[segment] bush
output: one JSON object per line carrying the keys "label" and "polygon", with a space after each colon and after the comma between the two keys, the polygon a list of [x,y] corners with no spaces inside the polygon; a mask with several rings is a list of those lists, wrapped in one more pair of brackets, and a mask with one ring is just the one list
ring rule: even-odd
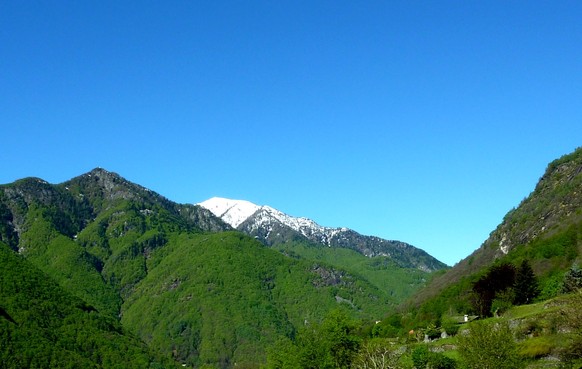
{"label": "bush", "polygon": [[428,324],[430,325],[426,328],[425,333],[428,337],[430,339],[436,339],[441,337],[441,330],[438,328],[437,328],[435,324]]}
{"label": "bush", "polygon": [[562,292],[563,280],[563,276],[557,272],[553,274],[546,277],[540,281],[540,291],[539,300],[547,300],[554,297],[558,295]]}
{"label": "bush", "polygon": [[560,315],[562,322],[562,324],[569,328],[570,332],[566,336],[567,345],[563,350],[560,356],[564,362],[572,364],[572,366],[582,364],[582,309],[580,308],[582,305],[582,290],[578,290],[578,292],[574,293],[570,301],[566,305],[561,308]]}
{"label": "bush", "polygon": [[519,355],[513,335],[507,323],[474,322],[467,331],[463,331],[458,337],[459,347],[459,353],[468,369],[517,369],[522,368],[524,364]]}
{"label": "bush", "polygon": [[425,345],[419,345],[421,346],[417,346],[412,352],[411,355],[414,366],[417,369],[423,369],[427,367],[429,360],[430,351],[429,351],[427,346]]}
{"label": "bush", "polygon": [[429,368],[434,369],[455,369],[456,367],[456,361],[449,357],[448,357],[441,353],[432,353],[429,357]]}
{"label": "bush", "polygon": [[582,289],[582,269],[577,265],[573,265],[570,269],[565,275],[563,281],[562,292],[567,293],[574,292]]}
{"label": "bush", "polygon": [[521,355],[527,358],[534,359],[538,359],[542,357],[547,356],[551,353],[554,347],[553,343],[546,337],[540,337],[536,338],[527,340],[520,344],[520,349],[519,351]]}
{"label": "bush", "polygon": [[442,321],[442,328],[449,336],[453,336],[457,334],[460,327],[460,325],[455,319],[451,318],[444,318]]}
{"label": "bush", "polygon": [[494,316],[498,316],[502,315],[513,306],[512,302],[511,301],[507,299],[502,297],[503,298],[497,298],[493,300],[491,308],[491,312]]}
{"label": "bush", "polygon": [[411,355],[414,366],[417,369],[424,369],[428,368],[433,369],[452,369],[456,368],[456,361],[453,359],[448,357],[441,353],[431,352],[426,345],[420,345],[413,350]]}

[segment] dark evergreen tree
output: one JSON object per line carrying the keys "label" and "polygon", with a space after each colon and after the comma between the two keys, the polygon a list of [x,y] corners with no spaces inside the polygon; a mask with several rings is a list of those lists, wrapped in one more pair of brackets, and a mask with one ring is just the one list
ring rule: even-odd
{"label": "dark evergreen tree", "polygon": [[473,284],[473,290],[475,298],[473,302],[474,307],[477,313],[482,316],[492,316],[491,309],[493,301],[498,293],[514,286],[516,275],[516,269],[514,265],[510,263],[502,263],[504,264],[495,265],[490,268],[487,274],[483,276]]}
{"label": "dark evergreen tree", "polygon": [[537,279],[533,270],[527,259],[524,259],[516,273],[515,285],[514,288],[515,295],[514,300],[514,304],[518,305],[530,303],[534,299],[539,295],[539,288]]}

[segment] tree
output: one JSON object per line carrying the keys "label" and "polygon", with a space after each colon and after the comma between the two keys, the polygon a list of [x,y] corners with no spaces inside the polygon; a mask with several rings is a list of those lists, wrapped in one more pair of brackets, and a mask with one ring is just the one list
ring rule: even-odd
{"label": "tree", "polygon": [[278,340],[267,351],[267,358],[266,369],[299,369],[300,367],[298,360],[298,356],[297,347],[290,339],[285,337]]}
{"label": "tree", "polygon": [[563,293],[568,293],[577,291],[582,289],[582,269],[576,264],[571,267],[569,271],[565,273],[562,289]]}
{"label": "tree", "polygon": [[327,345],[327,340],[322,331],[321,325],[317,324],[308,325],[299,330],[296,340],[297,350],[296,348],[297,362],[299,363],[299,367],[305,369],[314,369],[331,368],[333,367],[330,361],[328,343]]}
{"label": "tree", "polygon": [[360,348],[361,340],[355,333],[357,325],[355,321],[351,320],[344,311],[336,310],[329,313],[321,324],[309,324],[300,329],[294,342],[288,339],[280,340],[268,350],[267,369],[293,369],[297,368],[310,369],[341,369],[350,367]]}
{"label": "tree", "polygon": [[399,368],[399,362],[403,352],[394,347],[388,339],[373,338],[362,345],[353,362],[354,367],[364,369],[392,369]]}
{"label": "tree", "polygon": [[360,338],[353,333],[357,326],[355,322],[350,319],[344,311],[336,310],[330,313],[323,322],[322,327],[332,360],[334,364],[335,368],[348,368],[359,349],[361,342]]}
{"label": "tree", "polygon": [[539,295],[539,289],[538,282],[532,268],[527,259],[524,259],[516,273],[515,284],[514,289],[515,293],[514,302],[515,305],[520,305],[530,303],[533,299]]}
{"label": "tree", "polygon": [[507,323],[474,322],[467,331],[463,331],[458,336],[458,343],[459,353],[468,369],[518,369],[523,367],[524,363],[518,353],[518,349],[512,333]]}
{"label": "tree", "polygon": [[474,299],[473,302],[474,307],[478,314],[482,316],[491,316],[492,314],[491,309],[493,301],[498,293],[514,286],[515,281],[516,271],[515,266],[509,263],[504,263],[499,265],[495,265],[490,268],[487,274],[483,276],[473,284]]}

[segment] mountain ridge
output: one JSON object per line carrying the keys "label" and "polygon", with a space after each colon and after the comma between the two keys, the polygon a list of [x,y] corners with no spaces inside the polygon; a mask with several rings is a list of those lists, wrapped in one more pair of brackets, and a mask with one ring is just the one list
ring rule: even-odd
{"label": "mountain ridge", "polygon": [[[355,318],[375,320],[425,282],[426,273],[403,271],[381,285],[341,265],[334,265],[325,261],[292,256],[266,246],[253,237],[236,230],[205,208],[190,204],[179,204],[103,168],[97,168],[63,183],[51,184],[39,178],[27,178],[0,186],[0,243],[10,257],[21,259],[39,271],[43,278],[53,280],[62,290],[80,300],[89,313],[95,312],[112,321],[150,349],[143,352],[154,360],[159,356],[180,364],[198,367],[206,364],[229,369],[239,362],[257,366],[265,360],[266,347],[283,337],[292,338],[306,320],[319,323],[329,310],[341,309]],[[0,317],[0,336],[14,328],[9,319]],[[15,310],[1,304],[9,317],[19,320]],[[0,268],[0,278],[12,278],[10,269]],[[37,349],[30,349],[31,356],[38,355]],[[24,293],[21,299],[35,298]]]}
{"label": "mountain ridge", "polygon": [[257,205],[251,202],[244,200],[235,200],[218,197],[215,197],[197,204],[211,211],[217,216],[230,224],[233,228],[237,228],[252,218],[257,218],[251,226],[253,232],[264,223],[268,223],[271,218],[281,222],[310,239],[314,233],[321,234],[321,242],[329,246],[329,234],[333,234],[343,230],[348,230],[344,227],[340,228],[325,227],[306,217],[293,217],[267,205]]}
{"label": "mountain ridge", "polygon": [[236,200],[214,197],[197,204],[208,209],[235,228],[260,240],[268,246],[273,246],[304,239],[310,242],[332,248],[345,248],[352,249],[369,258],[382,256],[391,258],[405,268],[416,268],[428,272],[446,268],[445,264],[439,261],[421,249],[401,241],[383,239],[379,237],[362,235],[357,232],[346,227],[325,227],[306,217],[294,217],[266,205],[260,206],[245,200]]}

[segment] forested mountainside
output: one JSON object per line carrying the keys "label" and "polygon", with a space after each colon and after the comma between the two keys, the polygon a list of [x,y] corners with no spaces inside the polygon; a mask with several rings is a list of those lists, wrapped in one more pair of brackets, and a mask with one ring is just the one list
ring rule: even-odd
{"label": "forested mountainside", "polygon": [[154,368],[167,368],[178,367],[171,359],[160,356],[156,357],[143,342],[127,332],[118,320],[100,312],[93,306],[68,292],[29,261],[13,252],[4,243],[0,243],[0,368],[83,368],[116,367]]}
{"label": "forested mountainside", "polygon": [[238,230],[260,241],[265,245],[281,252],[289,257],[310,260],[316,263],[325,263],[363,277],[381,290],[387,290],[393,299],[402,301],[426,284],[430,272],[447,268],[444,264],[420,249],[404,242],[362,235],[348,228],[334,228],[321,226],[311,219],[294,217],[268,206],[260,206],[244,200],[234,200],[215,197],[198,204],[208,209]]}
{"label": "forested mountainside", "polygon": [[[201,206],[177,204],[114,173],[99,168],[56,186],[37,178],[28,178],[0,186],[0,239],[7,262],[0,264],[0,276],[5,280],[27,280],[27,273],[46,282],[31,288],[19,288],[19,301],[29,300],[35,304],[23,306],[10,301],[14,289],[2,284],[0,307],[5,314],[1,324],[4,355],[14,356],[28,339],[39,343],[27,348],[25,358],[6,362],[6,367],[20,367],[26,358],[58,355],[60,348],[70,353],[66,360],[78,360],[86,367],[125,367],[115,361],[118,355],[129,355],[125,363],[140,362],[133,367],[173,365],[177,363],[195,367],[206,365],[228,368],[238,365],[256,366],[265,361],[266,349],[281,338],[292,339],[304,324],[316,324],[331,310],[340,309],[353,318],[376,321],[398,303],[404,294],[398,292],[403,282],[393,279],[394,285],[384,284],[322,260],[291,256],[265,246],[255,239],[238,232]],[[63,367],[62,362],[52,359],[43,363],[35,361],[36,367]],[[23,319],[33,322],[44,319],[43,313],[49,321],[21,330]],[[427,274],[418,270],[412,278],[421,286]],[[74,331],[60,341],[59,329]],[[94,331],[97,338],[84,342],[84,337]],[[62,318],[72,325],[60,327]],[[83,325],[88,331],[74,328]],[[112,337],[109,341],[98,335]]]}
{"label": "forested mountainside", "polygon": [[[559,294],[565,273],[580,265],[582,252],[582,147],[572,152],[550,163],[532,192],[515,208],[508,212],[501,223],[478,249],[451,269],[436,276],[427,287],[418,292],[412,302],[412,306],[420,307],[420,315],[426,321],[439,319],[444,312],[452,309],[457,312],[476,313],[476,301],[479,301],[479,281],[484,282],[489,277],[492,283],[496,273],[509,264],[508,274],[498,274],[499,278],[510,278],[517,273],[524,262],[529,264],[538,281],[539,298],[544,299]],[[489,304],[502,304],[504,287],[499,285],[499,291],[489,291]]]}

